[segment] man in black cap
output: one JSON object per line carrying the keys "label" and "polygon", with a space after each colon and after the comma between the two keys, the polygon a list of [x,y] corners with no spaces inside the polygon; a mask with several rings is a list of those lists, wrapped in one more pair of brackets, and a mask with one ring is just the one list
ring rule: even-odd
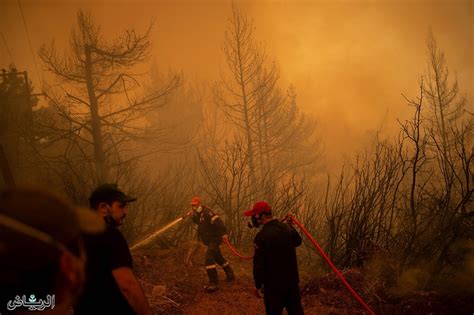
{"label": "man in black cap", "polygon": [[289,315],[302,315],[304,312],[302,307],[299,289],[299,277],[295,247],[301,245],[302,240],[299,234],[292,226],[281,222],[272,216],[272,208],[266,201],[259,201],[254,204],[253,208],[245,212],[245,216],[251,217],[253,226],[258,227],[263,224],[263,228],[257,234],[254,240],[255,251],[253,261],[253,274],[255,282],[256,292],[256,296],[260,298],[263,296],[267,315],[281,315],[285,307]]}
{"label": "man in black cap", "polygon": [[64,314],[68,313],[82,290],[85,278],[85,255],[81,236],[86,233],[101,233],[104,229],[104,223],[97,214],[86,208],[77,208],[64,199],[43,190],[28,188],[10,188],[0,192],[0,314],[31,314],[31,310],[41,310],[43,314]]}
{"label": "man in black cap", "polygon": [[103,184],[93,191],[89,199],[90,207],[98,212],[108,226],[103,234],[93,237],[86,237],[84,241],[88,258],[86,284],[84,292],[75,308],[75,314],[115,314],[153,314],[144,293],[132,269],[132,259],[127,242],[117,227],[121,225],[128,211],[127,204],[137,199],[124,194],[115,184]]}

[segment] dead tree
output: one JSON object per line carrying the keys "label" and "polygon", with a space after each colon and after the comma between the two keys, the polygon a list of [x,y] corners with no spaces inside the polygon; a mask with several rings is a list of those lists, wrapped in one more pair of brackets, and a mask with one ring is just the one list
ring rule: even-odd
{"label": "dead tree", "polygon": [[208,148],[199,152],[199,161],[202,184],[202,190],[207,198],[207,204],[212,207],[216,211],[224,215],[226,225],[230,233],[231,240],[235,243],[240,244],[245,234],[242,218],[242,210],[247,209],[252,202],[252,188],[249,175],[250,169],[248,163],[248,157],[246,152],[245,143],[242,139],[236,139],[232,142],[225,142],[223,147]]}
{"label": "dead tree", "polygon": [[265,56],[258,45],[254,41],[253,34],[254,28],[251,22],[242,14],[237,6],[233,4],[232,9],[232,16],[230,20],[230,25],[226,32],[226,40],[224,50],[228,68],[230,73],[229,78],[222,77],[222,83],[215,88],[215,98],[217,103],[223,110],[232,123],[236,125],[242,132],[245,138],[252,186],[255,190],[257,187],[257,181],[256,177],[257,161],[255,149],[256,141],[254,133],[252,129],[256,123],[255,111],[257,110],[257,100],[258,94],[265,84],[274,84],[276,80],[274,70],[268,72],[266,78],[263,77]]}
{"label": "dead tree", "polygon": [[402,161],[409,180],[407,186],[408,194],[401,194],[401,198],[409,201],[403,205],[407,209],[409,214],[406,221],[412,224],[406,227],[405,234],[407,238],[404,243],[399,246],[403,249],[403,254],[401,260],[402,267],[407,263],[409,256],[413,256],[413,248],[420,235],[419,221],[423,220],[422,214],[423,200],[423,187],[426,187],[427,183],[431,176],[419,176],[424,169],[425,165],[429,162],[427,154],[428,135],[424,129],[422,115],[422,108],[424,104],[424,98],[423,79],[420,80],[420,95],[415,100],[411,99],[405,98],[409,106],[413,107],[414,111],[412,119],[403,123],[399,122],[401,130],[400,137],[400,157]]}
{"label": "dead tree", "polygon": [[[42,45],[39,55],[48,69],[59,82],[56,86],[45,91],[49,101],[50,110],[58,118],[56,124],[44,121],[39,125],[45,130],[50,130],[52,134],[42,139],[44,149],[46,142],[49,147],[54,142],[59,142],[65,148],[60,158],[56,152],[49,152],[50,156],[54,155],[63,162],[66,168],[78,175],[84,171],[84,167],[93,169],[88,172],[97,183],[118,179],[119,174],[118,169],[124,165],[130,166],[137,155],[132,153],[137,150],[135,140],[145,137],[149,131],[142,127],[145,115],[152,110],[164,104],[166,97],[179,83],[178,77],[172,77],[165,86],[145,96],[141,96],[138,90],[139,82],[133,72],[133,67],[145,61],[149,55],[151,26],[142,34],[138,34],[132,29],[128,29],[119,37],[111,41],[104,39],[99,28],[89,13],[79,11],[77,17],[77,27],[72,32],[69,51],[63,57],[55,46],[54,41],[49,45]],[[133,146],[129,152],[124,150],[126,144]]]}
{"label": "dead tree", "polygon": [[399,204],[398,200],[406,172],[399,157],[399,152],[397,146],[387,141],[376,139],[374,145],[374,149],[356,157],[350,168],[342,171],[337,183],[332,187],[328,184],[325,200],[326,229],[329,234],[326,238],[329,252],[337,262],[343,266],[360,265],[369,257],[374,248],[387,248],[392,244],[397,225]]}
{"label": "dead tree", "polygon": [[[265,197],[275,194],[277,184],[281,178],[305,165],[313,163],[315,159],[317,148],[312,141],[314,137],[314,122],[309,120],[299,112],[296,103],[296,93],[292,87],[287,93],[282,92],[278,84],[279,72],[274,62],[267,62],[265,50],[254,40],[254,25],[234,4],[229,26],[226,32],[226,40],[224,48],[228,72],[227,76],[223,75],[220,83],[215,86],[214,93],[215,102],[223,111],[230,122],[244,136],[248,156],[249,174],[255,196]],[[306,159],[298,159],[293,153],[304,148]]]}
{"label": "dead tree", "polygon": [[456,78],[451,79],[444,54],[438,45],[430,29],[428,36],[427,44],[428,50],[428,63],[427,78],[423,87],[423,91],[427,98],[429,112],[425,117],[430,123],[429,129],[431,154],[437,163],[436,172],[437,176],[432,180],[431,187],[435,197],[433,213],[438,220],[429,230],[436,246],[426,245],[439,255],[439,267],[448,261],[447,252],[449,247],[457,240],[467,236],[461,228],[468,212],[467,204],[472,203],[472,180],[469,175],[473,156],[469,150],[472,146],[472,136],[473,122],[472,117],[467,117],[465,109],[467,102],[466,96],[460,95]]}
{"label": "dead tree", "polygon": [[428,66],[426,78],[424,82],[423,89],[427,100],[429,112],[425,117],[430,123],[430,143],[434,154],[437,160],[443,181],[443,189],[446,193],[443,199],[447,202],[450,201],[453,188],[453,183],[456,170],[452,168],[454,136],[452,132],[464,114],[464,109],[467,101],[465,97],[459,95],[457,80],[456,78],[451,82],[449,75],[449,70],[446,64],[445,55],[438,46],[433,34],[431,30],[429,30],[427,42],[428,52]]}

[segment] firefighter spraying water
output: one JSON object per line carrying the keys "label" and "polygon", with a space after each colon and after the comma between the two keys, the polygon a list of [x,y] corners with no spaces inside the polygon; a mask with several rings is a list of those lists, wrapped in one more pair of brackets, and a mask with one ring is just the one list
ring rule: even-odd
{"label": "firefighter spraying water", "polygon": [[[264,289],[262,289],[263,279],[270,281],[267,274],[268,270],[261,268],[262,258],[262,238],[276,238],[278,243],[283,234],[280,233],[284,230],[287,234],[287,227],[283,228],[283,221],[289,224],[291,234],[296,236],[297,232],[292,228],[292,224],[298,226],[341,280],[352,295],[369,314],[375,314],[354,290],[324,252],[317,242],[298,220],[290,213],[279,221],[271,217],[272,210],[270,205],[263,201],[255,203],[253,207],[244,214],[252,219],[247,225],[252,228],[258,228],[263,225],[267,226],[264,234],[262,229],[255,239],[255,253],[258,257],[241,255],[228,241],[224,223],[212,210],[202,205],[201,198],[193,197],[190,203],[192,210],[181,216],[134,245],[130,250],[135,250],[140,247],[147,244],[159,235],[178,223],[189,217],[198,225],[198,237],[207,247],[205,259],[206,270],[209,280],[209,285],[205,286],[206,292],[213,292],[218,290],[218,281],[217,264],[224,268],[228,282],[235,280],[235,275],[227,260],[222,255],[220,245],[223,241],[235,255],[244,260],[254,259],[254,268],[258,267],[254,270],[256,289],[256,296],[265,297]],[[272,309],[276,304],[279,308],[283,306],[279,301],[278,293],[271,295],[271,285],[267,284],[265,307]],[[302,311],[298,293],[291,296],[295,303],[295,310],[290,302],[289,306],[293,314],[300,314]],[[274,274],[286,274],[289,269],[296,270],[296,275],[294,279],[298,279],[297,268],[293,267]],[[293,291],[297,293],[297,281],[293,281],[289,287],[295,287]],[[281,259],[272,259],[281,263]],[[273,229],[280,232],[273,233]],[[284,257],[289,258],[291,254]]]}
{"label": "firefighter spraying water", "polygon": [[205,267],[209,280],[209,284],[205,286],[206,292],[215,292],[218,288],[218,278],[217,265],[222,267],[226,275],[226,281],[231,282],[235,279],[235,275],[229,263],[223,256],[220,247],[223,240],[227,242],[226,228],[221,218],[210,209],[203,205],[199,197],[193,197],[190,204],[192,210],[168,224],[134,245],[129,249],[134,250],[148,244],[159,235],[183,220],[189,216],[191,217],[193,222],[198,225],[198,238],[207,248],[205,259]]}
{"label": "firefighter spraying water", "polygon": [[200,241],[207,246],[207,249],[205,257],[205,267],[209,280],[209,284],[205,287],[208,292],[215,292],[218,288],[218,280],[217,265],[222,267],[226,275],[226,280],[231,283],[235,278],[234,273],[228,261],[223,256],[221,252],[220,247],[223,239],[227,240],[226,228],[221,218],[210,209],[204,206],[199,197],[193,197],[191,201],[191,207],[193,208],[192,217],[193,222],[198,225],[198,236]]}

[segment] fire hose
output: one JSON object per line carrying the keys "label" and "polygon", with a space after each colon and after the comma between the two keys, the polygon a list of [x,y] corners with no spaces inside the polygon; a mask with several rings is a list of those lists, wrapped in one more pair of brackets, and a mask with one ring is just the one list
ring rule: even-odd
{"label": "fire hose", "polygon": [[[297,225],[306,236],[316,248],[321,255],[344,284],[349,291],[352,295],[363,307],[370,315],[375,315],[375,313],[362,299],[355,291],[347,281],[343,275],[333,263],[321,247],[312,236],[298,220],[297,220],[293,215],[289,214],[281,220],[283,221],[288,220]],[[254,256],[243,256],[229,243],[227,239],[224,239],[224,243],[228,246],[233,253],[242,259],[252,259]]]}
{"label": "fire hose", "polygon": [[370,315],[375,315],[375,313],[362,299],[355,291],[350,285],[342,274],[338,269],[332,262],[320,246],[312,236],[305,228],[293,215],[290,214],[286,217],[298,226],[308,238],[317,249],[318,251],[330,266],[343,283],[353,296],[364,308]]}
{"label": "fire hose", "polygon": [[[355,291],[350,285],[342,274],[333,263],[321,247],[312,236],[305,228],[292,214],[289,214],[283,218],[282,221],[288,220],[297,225],[306,236],[312,243],[316,248],[320,254],[325,260],[340,279],[352,295],[364,308],[370,315],[375,315],[375,313],[362,299]],[[190,211],[184,215],[176,219],[157,231],[152,234],[143,240],[137,243],[129,249],[134,250],[148,243],[152,240],[158,235],[170,228],[190,215]],[[224,242],[235,255],[242,259],[247,260],[252,259],[254,256],[245,256],[240,254],[230,243],[227,238],[223,238]]]}
{"label": "fire hose", "polygon": [[240,258],[246,260],[252,259],[254,257],[252,256],[245,256],[240,254],[230,243],[227,238],[223,238],[223,241],[234,254]]}

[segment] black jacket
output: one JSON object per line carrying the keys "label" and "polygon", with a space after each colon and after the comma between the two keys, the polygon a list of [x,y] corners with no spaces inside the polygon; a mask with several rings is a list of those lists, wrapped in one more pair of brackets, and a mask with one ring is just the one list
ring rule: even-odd
{"label": "black jacket", "polygon": [[298,286],[299,280],[296,253],[295,247],[299,246],[303,242],[298,232],[291,226],[275,219],[264,224],[262,229],[256,236],[254,240],[255,252],[253,260],[253,272],[256,288],[262,288],[283,289],[291,287]]}
{"label": "black jacket", "polygon": [[222,236],[226,234],[226,228],[223,222],[218,215],[208,208],[204,207],[201,213],[193,212],[192,219],[194,223],[198,225],[198,236],[201,241],[206,245],[208,245],[212,242],[216,242],[220,243],[222,239]]}

